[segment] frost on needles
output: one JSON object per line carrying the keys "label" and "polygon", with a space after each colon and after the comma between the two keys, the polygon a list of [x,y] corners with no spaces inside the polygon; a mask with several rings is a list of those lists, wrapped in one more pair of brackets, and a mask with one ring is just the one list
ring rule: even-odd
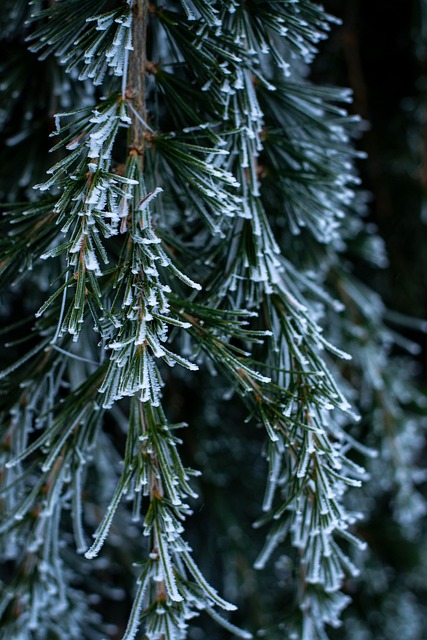
{"label": "frost on needles", "polygon": [[[123,593],[102,586],[99,576],[114,566],[117,552],[125,575],[134,579],[128,621],[114,620],[124,639],[183,640],[198,632],[198,615],[204,612],[235,637],[250,638],[256,633],[307,640],[326,639],[328,626],[337,627],[349,599],[343,583],[359,573],[354,558],[365,545],[355,529],[361,515],[346,498],[368,478],[359,460],[370,452],[351,436],[359,402],[351,381],[361,370],[347,353],[360,335],[344,314],[369,313],[354,281],[339,259],[360,224],[353,189],[357,181],[351,137],[357,120],[345,113],[348,91],[310,85],[306,70],[334,20],[309,0],[285,0],[281,2],[193,1],[149,3],[144,0],[57,0],[53,2],[6,2],[8,31],[45,65],[52,65],[55,103],[52,125],[51,167],[25,192],[26,204],[10,204],[3,219],[1,285],[33,290],[31,313],[8,328],[18,355],[0,374],[2,423],[1,553],[14,567],[12,579],[1,584],[0,618],[5,640],[100,638],[116,633],[90,604],[89,589],[112,601]],[[267,532],[252,562],[261,575],[279,552],[292,558],[292,608],[246,620],[218,612],[236,610],[227,594],[237,595],[220,571],[202,571],[203,534],[195,537],[192,511],[205,501],[203,476],[184,463],[194,445],[206,461],[203,427],[191,422],[182,439],[172,417],[179,412],[174,395],[186,384],[208,413],[208,378],[250,413],[245,432],[231,423],[228,436],[242,451],[254,441],[256,425],[265,428],[266,487],[255,528]],[[373,304],[371,314],[380,309],[372,354],[381,347],[383,308]]]}

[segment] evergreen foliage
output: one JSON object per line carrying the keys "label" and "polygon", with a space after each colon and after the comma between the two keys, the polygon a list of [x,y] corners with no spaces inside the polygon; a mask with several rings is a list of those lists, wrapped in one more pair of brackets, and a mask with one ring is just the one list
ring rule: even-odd
{"label": "evergreen foliage", "polygon": [[[4,142],[0,188],[5,203],[0,235],[3,337],[0,383],[1,439],[0,550],[5,562],[0,584],[0,626],[4,640],[92,639],[107,638],[166,640],[267,637],[324,640],[342,623],[342,613],[361,583],[377,594],[388,589],[379,555],[365,547],[377,500],[389,496],[396,530],[416,534],[427,508],[419,486],[426,478],[417,461],[423,441],[425,399],[413,386],[412,358],[395,354],[414,348],[393,330],[381,298],[357,278],[353,263],[363,261],[374,269],[387,264],[381,241],[365,220],[365,197],[357,191],[356,152],[351,141],[360,123],[344,109],[352,98],[347,90],[311,84],[307,71],[335,19],[310,0],[259,1],[146,0],[4,1],[2,43],[10,53],[3,67],[1,126]],[[354,606],[341,633],[352,638],[382,638]],[[421,622],[398,636],[421,640],[423,614],[408,584],[405,596]]]}

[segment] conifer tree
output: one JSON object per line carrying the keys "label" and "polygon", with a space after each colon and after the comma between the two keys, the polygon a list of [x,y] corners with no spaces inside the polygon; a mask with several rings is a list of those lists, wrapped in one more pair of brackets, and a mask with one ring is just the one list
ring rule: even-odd
{"label": "conifer tree", "polygon": [[[149,0],[5,0],[3,9],[3,95],[0,122],[3,137],[1,191],[5,203],[0,235],[3,343],[0,383],[1,439],[0,547],[4,565],[1,576],[0,623],[4,640],[93,639],[106,638],[170,640],[225,637],[318,640],[332,636],[359,584],[381,582],[380,556],[367,549],[366,521],[385,492],[390,493],[395,526],[415,530],[425,511],[416,456],[422,444],[422,397],[412,386],[410,361],[394,355],[393,347],[404,342],[387,323],[387,312],[378,295],[355,276],[355,261],[382,268],[386,260],[380,239],[364,221],[365,203],[354,164],[358,154],[351,141],[360,125],[344,108],[352,98],[347,90],[311,84],[307,74],[319,44],[335,20],[311,0],[260,1]],[[350,606],[347,625],[339,632],[350,638],[371,638],[368,624]]]}

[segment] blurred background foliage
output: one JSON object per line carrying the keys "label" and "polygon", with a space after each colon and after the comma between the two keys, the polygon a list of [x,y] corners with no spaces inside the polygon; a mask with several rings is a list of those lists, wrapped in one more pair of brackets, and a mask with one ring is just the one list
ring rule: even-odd
{"label": "blurred background foliage", "polygon": [[[420,345],[417,356],[419,381],[425,391],[427,383],[427,338],[422,326],[408,318],[427,319],[427,3],[423,0],[375,0],[325,0],[324,7],[343,21],[325,42],[313,68],[313,79],[351,87],[354,99],[350,111],[360,114],[364,121],[364,132],[356,144],[358,149],[366,151],[368,159],[358,162],[363,187],[369,194],[368,216],[385,242],[388,264],[386,269],[362,274],[382,296],[389,310],[408,317],[399,326],[399,332]],[[370,638],[423,638],[427,628],[427,562],[425,517],[421,530],[413,531],[410,526],[401,528],[392,520],[390,502],[385,492],[381,499],[376,499],[375,509],[363,532],[373,552],[366,566],[363,581],[352,585],[354,606],[347,612],[346,635],[350,640]],[[421,442],[419,459],[425,467],[426,451]],[[390,312],[390,320],[396,320],[397,316]],[[425,478],[421,486],[426,495]],[[342,638],[342,630],[338,630],[336,637]]]}
{"label": "blurred background foliage", "polygon": [[[376,274],[377,284],[388,307],[402,313],[427,318],[426,284],[427,280],[427,229],[426,198],[427,174],[427,10],[425,0],[375,0],[327,0],[324,4],[327,10],[341,18],[343,24],[332,32],[331,37],[323,43],[321,55],[316,60],[313,75],[315,79],[352,87],[354,99],[351,110],[361,115],[365,122],[366,129],[357,146],[367,152],[368,158],[358,164],[364,187],[371,195],[369,214],[385,241],[389,260],[388,270]],[[417,335],[417,341],[426,343],[422,335]]]}

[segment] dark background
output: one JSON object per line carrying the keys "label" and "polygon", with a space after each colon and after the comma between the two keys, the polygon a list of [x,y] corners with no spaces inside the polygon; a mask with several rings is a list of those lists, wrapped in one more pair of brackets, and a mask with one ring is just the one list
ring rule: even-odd
{"label": "dark background", "polygon": [[[427,270],[427,211],[425,205],[427,178],[427,49],[426,8],[423,16],[423,0],[327,0],[324,5],[329,12],[341,18],[343,24],[332,29],[331,37],[323,44],[314,68],[314,78],[351,87],[354,93],[353,112],[360,114],[366,123],[366,131],[358,142],[358,147],[368,153],[368,159],[359,163],[363,186],[371,195],[369,214],[386,243],[390,264],[386,272],[372,276],[387,305],[394,310],[421,318],[427,318],[426,274]],[[423,360],[426,364],[427,341],[424,334],[409,332],[410,336],[423,344]]]}

